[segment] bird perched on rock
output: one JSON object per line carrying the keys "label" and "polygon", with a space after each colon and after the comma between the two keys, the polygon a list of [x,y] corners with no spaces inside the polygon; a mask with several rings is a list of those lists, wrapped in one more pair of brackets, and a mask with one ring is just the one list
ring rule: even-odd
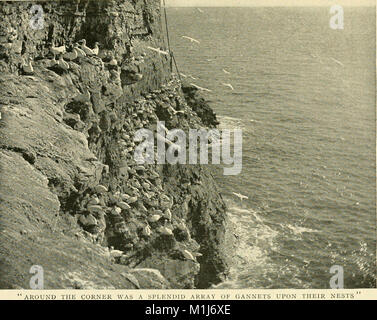
{"label": "bird perched on rock", "polygon": [[103,210],[101,206],[99,205],[88,205],[87,210],[88,208],[88,211],[92,212],[99,213],[103,212]]}
{"label": "bird perched on rock", "polygon": [[182,250],[181,252],[183,255],[185,259],[193,261],[197,262],[196,261],[196,260],[192,254],[187,250]]}
{"label": "bird perched on rock", "polygon": [[148,219],[149,222],[154,223],[160,220],[161,218],[161,216],[156,214],[154,215],[153,215],[150,217]]}
{"label": "bird perched on rock", "polygon": [[166,209],[164,213],[164,218],[168,220],[169,221],[171,221],[172,217],[172,213],[171,213],[170,209]]}
{"label": "bird perched on rock", "polygon": [[54,57],[58,55],[63,54],[66,52],[66,48],[64,44],[63,46],[57,47],[52,46],[50,49],[51,52],[53,53]]}
{"label": "bird perched on rock", "polygon": [[86,53],[80,48],[78,43],[75,43],[73,49],[76,53],[77,51],[78,58],[86,57]]}
{"label": "bird perched on rock", "polygon": [[86,216],[81,214],[79,220],[82,225],[87,226],[93,226],[97,225],[97,221],[93,215],[90,214]]}
{"label": "bird perched on rock", "polygon": [[167,227],[160,227],[158,230],[158,232],[164,235],[171,236],[173,236],[173,233],[171,229]]}
{"label": "bird perched on rock", "polygon": [[93,197],[88,201],[88,205],[98,205],[100,202],[101,201],[97,198],[99,197]]}
{"label": "bird perched on rock", "polygon": [[99,53],[99,43],[97,42],[95,42],[94,48],[92,50],[94,54],[94,55],[98,55]]}
{"label": "bird perched on rock", "polygon": [[117,203],[117,206],[121,208],[121,209],[128,210],[132,208],[125,202],[121,201],[120,201]]}
{"label": "bird perched on rock", "polygon": [[105,186],[101,185],[97,185],[95,188],[95,191],[100,194],[108,192],[108,190]]}
{"label": "bird perched on rock", "polygon": [[110,252],[110,256],[113,258],[118,258],[122,256],[123,255],[123,251],[117,250],[111,250]]}
{"label": "bird perched on rock", "polygon": [[[81,49],[87,54],[85,55],[92,56],[97,55],[99,50],[98,45],[98,43],[96,43],[95,50],[89,48],[86,44],[86,41],[87,40],[83,39],[78,42],[81,44]],[[96,51],[97,53],[95,53]]]}
{"label": "bird perched on rock", "polygon": [[32,64],[30,56],[27,60],[27,63],[26,60],[23,58],[22,57],[21,66],[23,74],[28,75],[32,75],[34,74],[34,70]]}
{"label": "bird perched on rock", "polygon": [[64,62],[63,56],[60,56],[57,62],[57,65],[62,69],[66,71],[70,69],[70,65],[65,61]]}
{"label": "bird perched on rock", "polygon": [[112,56],[111,57],[109,63],[110,66],[118,66],[118,63],[116,59]]}
{"label": "bird perched on rock", "polygon": [[150,228],[148,224],[143,230],[143,235],[149,237],[152,233],[151,229]]}

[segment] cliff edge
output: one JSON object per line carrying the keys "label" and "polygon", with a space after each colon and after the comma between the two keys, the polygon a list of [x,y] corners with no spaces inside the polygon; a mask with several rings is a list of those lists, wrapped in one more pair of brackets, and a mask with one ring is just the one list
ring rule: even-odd
{"label": "cliff edge", "polygon": [[[166,288],[206,288],[223,280],[227,274],[226,209],[209,167],[198,165],[138,165],[133,161],[134,133],[141,128],[155,129],[157,121],[163,121],[168,129],[177,128],[184,129],[217,126],[216,116],[194,88],[182,88],[180,81],[172,74],[170,57],[147,48],[151,47],[166,50],[161,24],[159,0],[117,0],[99,1],[80,0],[39,2],[43,10],[43,24],[33,28],[31,22],[37,11],[30,12],[32,2],[0,2],[0,43],[0,171],[0,288],[29,288],[31,265],[44,267],[44,289],[71,288],[89,289]],[[99,43],[99,54],[76,55],[75,42],[86,39],[86,47],[93,48]],[[69,54],[58,53],[63,46]]]}

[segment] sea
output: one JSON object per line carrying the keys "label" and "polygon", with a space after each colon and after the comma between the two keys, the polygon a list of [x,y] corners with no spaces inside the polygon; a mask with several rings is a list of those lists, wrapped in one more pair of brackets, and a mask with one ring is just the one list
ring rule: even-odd
{"label": "sea", "polygon": [[[239,242],[228,280],[217,287],[228,288],[330,288],[330,279],[335,275],[329,271],[334,266],[340,266],[344,275],[344,288],[376,288],[376,112],[375,95],[376,85],[375,8],[344,8],[344,29],[333,30],[330,26],[331,15],[328,7],[304,8],[290,7],[249,8],[167,8],[170,42],[182,80],[208,89],[203,94],[217,114],[223,129],[243,129],[243,167],[240,175],[224,176],[222,167],[216,169],[216,180],[227,204],[229,217],[234,224]],[[239,199],[234,193],[245,195],[248,199]],[[191,37],[199,42],[189,40],[183,36]]]}

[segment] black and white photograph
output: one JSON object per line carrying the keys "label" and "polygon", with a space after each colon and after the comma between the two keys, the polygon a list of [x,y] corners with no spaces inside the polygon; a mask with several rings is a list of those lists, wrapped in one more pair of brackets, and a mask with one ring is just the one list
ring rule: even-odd
{"label": "black and white photograph", "polygon": [[[237,292],[232,290],[333,290],[376,289],[376,4],[373,0],[54,0],[29,1],[0,1],[0,288],[15,291],[22,300],[30,290],[69,290],[73,292],[122,290],[125,298],[129,292],[157,289],[169,296],[170,289],[178,290],[188,299],[195,290],[204,289],[208,292]],[[232,298],[245,300],[254,297],[238,291]]]}

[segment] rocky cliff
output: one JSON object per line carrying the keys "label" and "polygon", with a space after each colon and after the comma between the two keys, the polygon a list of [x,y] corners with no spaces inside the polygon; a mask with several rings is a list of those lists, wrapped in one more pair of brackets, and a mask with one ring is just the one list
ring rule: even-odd
{"label": "rocky cliff", "polygon": [[[216,116],[194,88],[184,87],[172,73],[170,57],[147,48],[167,50],[161,25],[160,0],[40,1],[43,19],[31,24],[38,12],[29,10],[34,2],[0,2],[0,43],[0,112],[0,288],[29,288],[30,266],[37,265],[44,267],[44,288],[205,288],[220,281],[227,275],[226,209],[209,168],[201,165],[138,165],[133,161],[134,135],[139,128],[155,128],[157,121],[165,121],[166,128],[195,128],[217,125]],[[86,39],[86,47],[93,48],[99,42],[99,54],[82,54],[73,47],[81,39]]]}

